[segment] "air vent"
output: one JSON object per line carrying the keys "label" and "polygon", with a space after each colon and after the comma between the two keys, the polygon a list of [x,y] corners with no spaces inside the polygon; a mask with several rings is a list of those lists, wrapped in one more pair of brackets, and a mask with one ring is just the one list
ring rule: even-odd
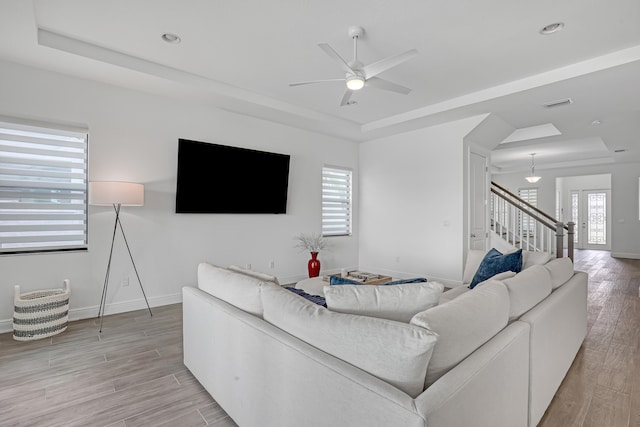
{"label": "air vent", "polygon": [[563,99],[549,102],[548,103],[544,103],[543,106],[547,108],[553,108],[571,104],[573,102],[571,98],[567,98]]}
{"label": "air vent", "polygon": [[617,149],[613,151],[616,153],[622,153],[626,151],[626,149]]}

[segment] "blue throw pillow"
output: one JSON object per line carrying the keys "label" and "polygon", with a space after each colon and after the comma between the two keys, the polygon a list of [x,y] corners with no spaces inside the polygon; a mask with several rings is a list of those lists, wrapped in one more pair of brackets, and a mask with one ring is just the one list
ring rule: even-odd
{"label": "blue throw pillow", "polygon": [[284,288],[314,303],[322,306],[326,308],[327,307],[326,302],[324,297],[310,294],[301,289],[299,289],[292,287],[286,287]]}
{"label": "blue throw pillow", "polygon": [[520,272],[522,269],[522,249],[504,255],[494,248],[492,248],[484,257],[469,286],[472,290],[477,284],[490,278],[497,274],[508,271],[512,271],[516,273]]}

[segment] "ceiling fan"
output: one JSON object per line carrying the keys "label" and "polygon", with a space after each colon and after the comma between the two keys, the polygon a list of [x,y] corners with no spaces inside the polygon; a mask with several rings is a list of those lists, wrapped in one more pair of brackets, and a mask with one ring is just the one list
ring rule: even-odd
{"label": "ceiling fan", "polygon": [[336,61],[346,74],[345,78],[330,79],[300,82],[291,84],[288,86],[297,86],[302,85],[338,81],[346,81],[346,89],[339,106],[351,105],[355,102],[349,101],[354,91],[362,89],[365,85],[406,95],[411,91],[411,89],[378,77],[377,75],[408,60],[418,54],[417,50],[413,49],[403,53],[377,61],[366,66],[357,59],[357,41],[364,33],[364,28],[357,26],[353,26],[348,28],[348,34],[353,39],[354,49],[354,57],[352,61],[348,62],[341,57],[328,43],[319,43],[318,46],[328,55]]}

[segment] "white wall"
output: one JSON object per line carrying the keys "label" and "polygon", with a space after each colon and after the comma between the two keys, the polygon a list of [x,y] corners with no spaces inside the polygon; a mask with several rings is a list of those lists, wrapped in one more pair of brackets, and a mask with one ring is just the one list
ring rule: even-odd
{"label": "white wall", "polygon": [[361,268],[402,277],[411,276],[423,276],[446,283],[457,284],[462,278],[462,257],[464,253],[464,227],[463,214],[464,192],[463,188],[464,146],[463,139],[483,118],[474,117],[364,143],[360,147],[360,205],[361,211],[359,257]]}
{"label": "white wall", "polygon": [[[527,172],[507,174],[497,174],[492,177],[494,181],[512,191],[517,193],[518,188],[538,187],[538,207],[553,215],[555,214],[555,202],[556,178],[573,177],[590,175],[611,174],[611,246],[611,252],[612,256],[624,258],[640,258],[640,232],[638,182],[640,174],[640,163],[625,163],[608,165],[555,169],[535,169],[542,178],[537,184],[528,184],[524,179]],[[572,181],[564,180],[563,188]]]}
{"label": "white wall", "polygon": [[[293,236],[301,232],[319,232],[321,224],[321,169],[324,163],[354,168],[355,227],[353,236],[331,238],[331,250],[320,253],[323,270],[337,270],[344,265],[357,265],[358,241],[358,146],[354,143],[227,112],[205,105],[190,104],[78,79],[6,62],[0,62],[0,115],[87,126],[89,130],[89,180],[118,180],[145,183],[146,206],[124,208],[122,220],[146,291],[153,305],[180,302],[180,287],[195,284],[197,263],[207,261],[222,265],[251,263],[253,269],[274,274],[286,282],[304,278],[309,255],[295,250]],[[288,209],[287,215],[175,215],[175,187],[178,137],[291,154]],[[0,330],[10,330],[13,311],[13,285],[20,284],[23,291],[61,286],[63,278],[72,279],[71,318],[96,316],[103,283],[114,218],[111,208],[90,206],[89,211],[89,251],[84,253],[8,256],[0,256]],[[111,312],[143,307],[144,303],[122,240],[117,240],[108,299]],[[120,283],[124,277],[130,277],[130,287],[121,287]],[[202,188],[203,193],[213,195],[216,189]],[[275,261],[275,269],[268,269],[269,261]],[[237,173],[252,173],[239,167]]]}

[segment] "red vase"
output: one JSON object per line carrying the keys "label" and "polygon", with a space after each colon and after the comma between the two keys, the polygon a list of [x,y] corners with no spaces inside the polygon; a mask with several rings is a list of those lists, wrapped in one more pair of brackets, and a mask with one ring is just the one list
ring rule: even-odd
{"label": "red vase", "polygon": [[311,258],[308,262],[308,274],[310,278],[317,277],[319,276],[320,268],[321,267],[320,262],[317,258],[318,254],[318,252],[310,252],[311,256]]}

